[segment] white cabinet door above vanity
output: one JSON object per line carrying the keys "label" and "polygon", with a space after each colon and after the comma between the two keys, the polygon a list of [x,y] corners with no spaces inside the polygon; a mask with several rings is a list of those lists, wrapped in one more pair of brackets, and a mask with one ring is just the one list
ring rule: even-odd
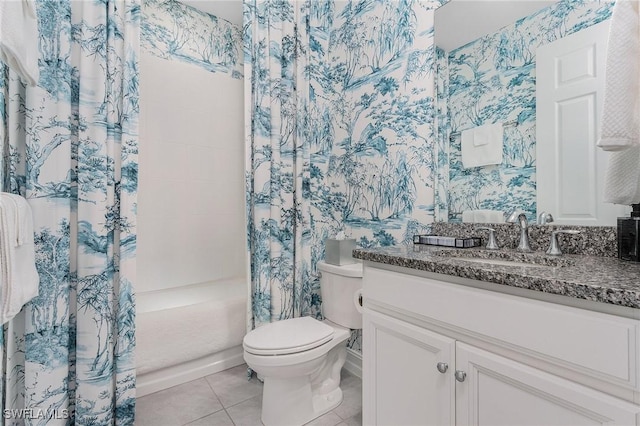
{"label": "white cabinet door above vanity", "polygon": [[435,275],[402,268],[379,268],[366,263],[363,286],[364,308],[363,343],[363,420],[366,425],[473,425],[639,424],[638,347],[640,321],[623,317],[439,280]]}

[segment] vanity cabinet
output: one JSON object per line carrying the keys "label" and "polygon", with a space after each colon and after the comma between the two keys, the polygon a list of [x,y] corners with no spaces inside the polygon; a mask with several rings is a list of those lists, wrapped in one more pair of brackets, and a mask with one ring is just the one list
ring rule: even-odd
{"label": "vanity cabinet", "polygon": [[363,425],[514,425],[521,424],[546,425],[639,424],[640,413],[638,379],[638,338],[640,322],[636,319],[605,313],[444,281],[425,273],[419,276],[409,269],[388,270],[365,264],[363,288]]}
{"label": "vanity cabinet", "polygon": [[455,363],[455,340],[391,317],[365,309],[363,321],[363,348],[365,367],[363,379],[363,402],[366,410],[363,414],[363,425],[446,425],[453,424],[455,387],[453,374],[449,374]]}

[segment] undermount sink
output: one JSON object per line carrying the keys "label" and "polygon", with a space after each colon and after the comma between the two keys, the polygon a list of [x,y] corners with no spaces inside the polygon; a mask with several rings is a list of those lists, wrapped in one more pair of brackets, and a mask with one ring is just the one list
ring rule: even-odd
{"label": "undermount sink", "polygon": [[559,267],[570,266],[574,264],[573,260],[563,257],[548,256],[542,253],[526,253],[504,250],[482,250],[462,249],[441,250],[434,254],[446,258],[489,265],[509,266],[518,267]]}

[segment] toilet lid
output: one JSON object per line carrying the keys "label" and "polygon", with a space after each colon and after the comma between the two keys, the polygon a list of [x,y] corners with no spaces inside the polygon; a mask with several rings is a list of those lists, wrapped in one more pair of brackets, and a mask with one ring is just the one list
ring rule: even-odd
{"label": "toilet lid", "polygon": [[244,348],[247,352],[258,355],[280,355],[289,354],[306,351],[322,345],[333,338],[334,328],[310,317],[301,317],[276,322],[260,327],[248,333],[244,338]]}

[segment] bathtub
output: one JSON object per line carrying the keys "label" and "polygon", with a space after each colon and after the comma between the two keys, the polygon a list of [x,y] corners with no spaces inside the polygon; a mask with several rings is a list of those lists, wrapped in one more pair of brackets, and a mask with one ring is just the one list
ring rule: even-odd
{"label": "bathtub", "polygon": [[247,282],[245,278],[237,278],[196,284],[174,288],[138,293],[136,299],[137,308],[136,335],[137,397],[142,396],[199,378],[242,364],[242,340],[246,332],[247,297]]}

